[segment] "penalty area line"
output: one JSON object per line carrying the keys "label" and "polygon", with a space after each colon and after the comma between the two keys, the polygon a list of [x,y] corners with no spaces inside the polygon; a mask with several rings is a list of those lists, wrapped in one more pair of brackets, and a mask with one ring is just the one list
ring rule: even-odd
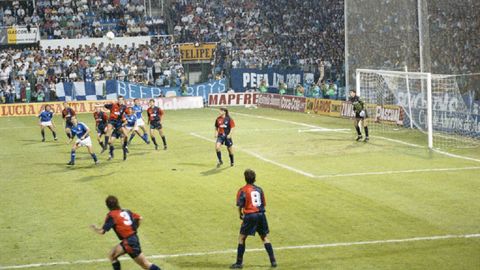
{"label": "penalty area line", "polygon": [[318,179],[329,178],[357,176],[383,175],[396,174],[420,173],[423,172],[444,172],[453,171],[476,170],[480,170],[479,166],[475,167],[471,167],[449,168],[442,168],[420,169],[406,170],[390,171],[372,172],[350,173],[340,174],[320,175],[314,177]]}
{"label": "penalty area line", "polygon": [[[342,242],[332,243],[316,244],[292,246],[285,246],[275,247],[275,250],[291,250],[314,249],[337,247],[345,247],[354,246],[373,245],[396,244],[402,243],[426,241],[433,241],[453,239],[469,239],[480,238],[480,234],[447,235],[429,236],[395,239],[349,242]],[[64,261],[45,263],[37,263],[20,265],[0,266],[0,270],[36,268],[52,266],[69,265],[91,264],[108,262],[108,259],[93,259],[91,260]],[[185,257],[198,257],[212,255],[231,254],[235,254],[237,251],[233,249],[224,250],[205,252],[181,253],[177,254],[153,255],[145,256],[149,259],[163,259]],[[264,249],[260,248],[253,249],[247,249],[246,252],[264,252]],[[119,259],[122,260],[130,260],[126,256]]]}

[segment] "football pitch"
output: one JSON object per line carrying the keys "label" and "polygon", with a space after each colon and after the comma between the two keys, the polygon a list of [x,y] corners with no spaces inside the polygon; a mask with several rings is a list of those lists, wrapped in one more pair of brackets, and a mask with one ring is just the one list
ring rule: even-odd
{"label": "football pitch", "polygon": [[[121,161],[120,144],[116,143],[116,158],[107,162],[107,153],[99,155],[100,165],[94,165],[85,148],[78,149],[76,166],[68,167],[70,149],[59,116],[55,118],[60,140],[54,143],[50,131],[46,131],[47,141],[42,144],[37,117],[0,118],[0,217],[0,269],[112,269],[105,256],[118,241],[113,231],[99,237],[90,230],[89,224],[102,225],[107,211],[104,202],[107,195],[117,195],[122,207],[141,214],[144,219],[138,231],[144,254],[163,269],[226,269],[234,262],[240,223],[235,205],[236,191],[244,185],[243,172],[248,167],[257,172],[257,183],[265,191],[271,239],[280,269],[480,269],[480,160],[480,148],[468,148],[452,151],[464,159],[426,150],[424,138],[409,130],[400,130],[386,138],[377,137],[373,128],[370,143],[356,142],[352,124],[350,120],[264,109],[232,108],[231,115],[235,122],[235,167],[223,166],[217,170],[214,146],[214,121],[219,111],[206,108],[197,110],[166,111],[164,127],[169,149],[156,151],[137,136],[132,143],[127,161]],[[268,257],[258,237],[247,239],[244,269],[270,269]],[[128,256],[124,256],[121,269],[140,269]],[[83,114],[78,118],[93,130],[94,124],[92,114]],[[228,160],[227,151],[223,149],[224,161]],[[98,155],[100,147],[95,142],[94,148]]]}

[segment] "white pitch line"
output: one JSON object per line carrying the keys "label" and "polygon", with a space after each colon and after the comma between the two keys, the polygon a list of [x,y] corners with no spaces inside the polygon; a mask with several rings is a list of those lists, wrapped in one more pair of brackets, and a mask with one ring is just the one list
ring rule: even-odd
{"label": "white pitch line", "polygon": [[[255,157],[259,159],[277,166],[297,173],[308,177],[313,178],[316,176],[312,174],[292,167],[275,161],[269,159],[249,150],[244,149],[237,147],[236,149],[243,152]],[[215,142],[215,140],[206,137],[195,133],[190,133],[190,135],[210,142]]]}
{"label": "white pitch line", "polygon": [[437,149],[434,149],[432,150],[440,154],[441,154],[454,158],[462,159],[471,161],[480,162],[480,159],[477,159],[469,157],[458,155],[442,151]]}
{"label": "white pitch line", "polygon": [[[322,248],[355,246],[370,245],[395,244],[401,243],[425,241],[431,241],[453,239],[469,239],[480,238],[480,234],[465,234],[461,235],[447,235],[431,236],[397,239],[377,240],[350,242],[344,242],[306,245],[290,246],[285,246],[275,247],[275,250],[320,249]],[[64,261],[45,263],[36,263],[20,265],[0,266],[0,270],[35,268],[52,266],[67,265],[93,264],[97,263],[108,262],[108,259],[93,259],[89,260]],[[234,254],[238,251],[231,249],[227,250],[204,252],[183,253],[175,254],[155,255],[145,256],[149,259],[162,259],[183,257],[206,256],[211,255]],[[253,249],[247,249],[246,252],[262,252],[265,250],[261,248],[257,248]],[[119,259],[122,260],[130,260],[126,256]]]}
{"label": "white pitch line", "polygon": [[329,129],[321,128],[317,128],[315,129],[299,129],[298,131],[299,133],[316,132],[337,132],[344,131],[348,131],[351,129]]}
{"label": "white pitch line", "polygon": [[352,173],[340,174],[320,175],[314,177],[319,179],[326,178],[344,177],[355,176],[381,175],[398,174],[412,173],[427,172],[440,172],[453,171],[474,170],[479,170],[480,168],[480,167],[476,166],[478,167],[472,167],[450,168],[442,168],[422,169],[406,170],[390,171],[372,172]]}

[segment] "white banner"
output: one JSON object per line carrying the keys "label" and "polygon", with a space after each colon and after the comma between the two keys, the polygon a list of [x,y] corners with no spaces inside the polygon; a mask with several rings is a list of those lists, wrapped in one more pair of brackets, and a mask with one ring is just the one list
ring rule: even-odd
{"label": "white banner", "polygon": [[159,98],[155,98],[155,105],[165,110],[172,110],[189,109],[193,109],[202,108],[204,107],[203,98],[204,97],[200,97],[196,96],[198,97],[179,97]]}
{"label": "white banner", "polygon": [[226,93],[210,94],[208,98],[208,106],[238,106],[253,105],[257,104],[258,97],[259,93],[249,92],[244,93]]}
{"label": "white banner", "polygon": [[31,27],[30,29],[26,27],[15,27],[15,26],[7,29],[7,40],[8,44],[28,44],[35,43],[40,40],[40,38],[39,29],[35,27]]}
{"label": "white banner", "polygon": [[151,36],[138,36],[134,37],[124,37],[114,38],[110,40],[105,37],[103,38],[93,38],[71,39],[58,39],[46,40],[42,39],[39,44],[45,49],[49,47],[56,49],[59,46],[64,49],[67,45],[71,48],[77,48],[81,45],[84,46],[86,45],[91,46],[94,42],[97,46],[102,42],[105,46],[109,44],[114,45],[120,45],[122,48],[124,45],[131,46],[134,44],[138,47],[138,45],[145,45],[148,41],[149,45],[151,41]]}

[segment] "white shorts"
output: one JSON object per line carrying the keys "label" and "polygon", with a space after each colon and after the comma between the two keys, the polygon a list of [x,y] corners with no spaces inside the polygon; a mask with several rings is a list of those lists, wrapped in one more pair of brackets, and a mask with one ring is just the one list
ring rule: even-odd
{"label": "white shorts", "polygon": [[47,127],[48,126],[53,126],[52,122],[50,121],[46,121],[48,122],[41,122],[41,126]]}
{"label": "white shorts", "polygon": [[[137,126],[145,126],[145,123],[143,119],[142,118],[138,118],[136,121]],[[138,130],[137,128],[136,130]]]}
{"label": "white shorts", "polygon": [[84,146],[91,147],[92,145],[91,139],[89,135],[88,137],[82,140],[81,139],[77,139],[76,144],[80,146]]}
{"label": "white shorts", "polygon": [[127,126],[124,127],[128,130],[126,131],[131,131],[132,129],[136,131],[138,131],[138,126],[131,127]]}

